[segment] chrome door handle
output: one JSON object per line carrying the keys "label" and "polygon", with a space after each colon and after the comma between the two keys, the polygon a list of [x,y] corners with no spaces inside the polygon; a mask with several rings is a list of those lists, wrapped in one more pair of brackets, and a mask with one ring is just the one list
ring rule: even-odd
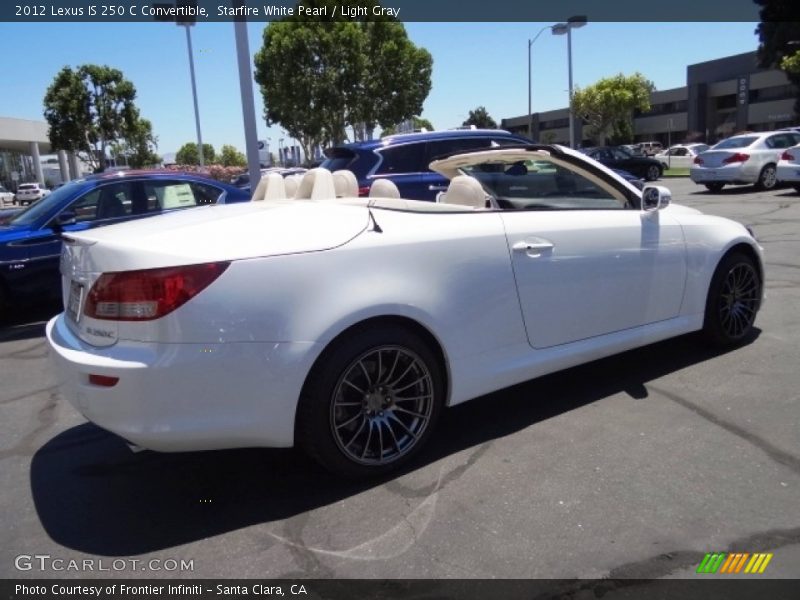
{"label": "chrome door handle", "polygon": [[513,243],[512,250],[516,252],[524,252],[531,256],[540,256],[541,254],[554,248],[554,244],[552,242],[541,240],[543,241],[521,241],[514,244]]}
{"label": "chrome door handle", "polygon": [[428,185],[428,190],[431,191],[446,191],[447,189],[447,185],[436,185],[430,184],[432,185]]}

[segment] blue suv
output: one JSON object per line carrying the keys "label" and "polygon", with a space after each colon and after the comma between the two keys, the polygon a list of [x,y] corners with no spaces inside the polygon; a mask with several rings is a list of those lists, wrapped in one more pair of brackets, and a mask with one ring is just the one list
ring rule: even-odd
{"label": "blue suv", "polygon": [[510,145],[529,144],[530,140],[503,130],[491,129],[458,129],[393,135],[381,139],[355,143],[330,148],[325,151],[326,159],[320,166],[331,171],[347,169],[355,174],[359,184],[359,195],[367,196],[373,180],[380,178],[392,180],[398,188],[403,198],[434,201],[438,192],[447,190],[448,180],[442,176],[429,170],[428,166],[434,158],[462,151]]}

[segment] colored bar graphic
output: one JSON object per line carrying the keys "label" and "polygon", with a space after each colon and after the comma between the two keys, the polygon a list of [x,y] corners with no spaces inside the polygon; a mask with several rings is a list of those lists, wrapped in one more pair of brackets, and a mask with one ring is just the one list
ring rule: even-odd
{"label": "colored bar graphic", "polygon": [[742,572],[746,574],[763,574],[774,555],[771,553],[706,553],[695,573],[702,574],[737,574]]}

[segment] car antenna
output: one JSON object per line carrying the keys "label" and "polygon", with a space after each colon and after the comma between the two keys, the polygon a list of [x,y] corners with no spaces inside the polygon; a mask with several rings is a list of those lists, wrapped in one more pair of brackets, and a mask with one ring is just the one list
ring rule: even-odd
{"label": "car antenna", "polygon": [[381,227],[378,224],[371,209],[372,208],[368,206],[368,212],[369,216],[372,221],[373,225],[373,231],[377,232],[378,233],[382,233],[383,231]]}

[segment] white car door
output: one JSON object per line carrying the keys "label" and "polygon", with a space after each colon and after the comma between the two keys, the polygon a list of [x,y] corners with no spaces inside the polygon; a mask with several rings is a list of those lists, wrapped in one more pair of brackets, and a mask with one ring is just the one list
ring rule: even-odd
{"label": "white car door", "polygon": [[517,209],[501,212],[529,342],[535,348],[546,348],[615,332],[676,317],[680,311],[687,271],[684,236],[678,223],[663,211],[646,213],[624,205],[624,199],[576,173],[559,169],[557,189],[538,198],[534,195],[543,188],[540,181],[506,186],[515,196],[500,200]]}

